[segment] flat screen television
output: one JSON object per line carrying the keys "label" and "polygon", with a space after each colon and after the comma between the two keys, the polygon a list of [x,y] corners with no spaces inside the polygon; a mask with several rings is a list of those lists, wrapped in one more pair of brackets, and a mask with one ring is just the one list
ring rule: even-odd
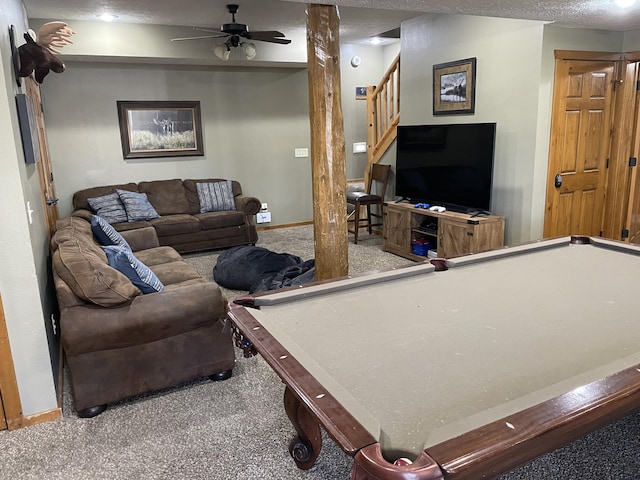
{"label": "flat screen television", "polygon": [[397,133],[396,179],[395,194],[413,203],[425,203],[444,206],[448,209],[461,212],[489,212],[490,208],[496,127],[496,123],[466,123],[464,124],[414,125],[398,126]]}

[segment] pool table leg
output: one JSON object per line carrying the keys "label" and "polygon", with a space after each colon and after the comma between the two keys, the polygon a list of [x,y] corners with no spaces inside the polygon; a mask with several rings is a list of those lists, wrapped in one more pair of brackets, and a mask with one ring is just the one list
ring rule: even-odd
{"label": "pool table leg", "polygon": [[299,469],[308,470],[314,465],[322,447],[322,441],[320,425],[317,420],[309,410],[287,386],[285,390],[284,399],[285,410],[298,435],[291,442],[289,446],[289,451]]}

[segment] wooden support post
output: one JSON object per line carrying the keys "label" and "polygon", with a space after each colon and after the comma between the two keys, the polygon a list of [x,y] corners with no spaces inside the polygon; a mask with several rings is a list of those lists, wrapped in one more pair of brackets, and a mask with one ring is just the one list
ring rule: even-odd
{"label": "wooden support post", "polygon": [[346,189],[346,156],[340,82],[339,18],[336,6],[311,4],[307,8],[307,39],[312,171],[314,224],[315,262],[316,280],[323,280],[348,275],[348,247]]}

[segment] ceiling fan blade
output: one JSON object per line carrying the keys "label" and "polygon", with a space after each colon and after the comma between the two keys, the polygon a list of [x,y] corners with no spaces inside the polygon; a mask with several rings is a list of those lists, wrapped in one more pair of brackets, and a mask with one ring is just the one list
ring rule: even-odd
{"label": "ceiling fan blade", "polygon": [[177,41],[194,40],[205,39],[216,38],[225,37],[229,35],[223,34],[219,34],[221,35],[216,35],[196,36],[192,37],[174,38],[170,39],[170,41]]}
{"label": "ceiling fan blade", "polygon": [[283,44],[287,44],[292,43],[290,39],[283,38],[285,34],[275,31],[259,31],[255,32],[249,32],[245,35],[241,35],[248,39],[253,40],[274,43]]}

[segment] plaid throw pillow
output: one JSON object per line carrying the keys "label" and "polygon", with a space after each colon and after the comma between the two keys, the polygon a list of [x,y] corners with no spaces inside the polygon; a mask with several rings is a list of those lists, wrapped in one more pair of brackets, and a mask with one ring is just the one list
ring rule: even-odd
{"label": "plaid throw pillow", "polygon": [[106,195],[87,199],[88,203],[95,213],[106,221],[111,224],[116,223],[127,222],[127,216],[125,208],[118,193],[114,193]]}
{"label": "plaid throw pillow", "polygon": [[159,214],[155,210],[148,200],[146,194],[117,189],[116,191],[124,205],[129,222],[148,220],[159,218]]}
{"label": "plaid throw pillow", "polygon": [[208,183],[197,183],[196,186],[201,207],[200,213],[234,210],[236,209],[235,200],[232,189],[232,182],[230,180]]}

